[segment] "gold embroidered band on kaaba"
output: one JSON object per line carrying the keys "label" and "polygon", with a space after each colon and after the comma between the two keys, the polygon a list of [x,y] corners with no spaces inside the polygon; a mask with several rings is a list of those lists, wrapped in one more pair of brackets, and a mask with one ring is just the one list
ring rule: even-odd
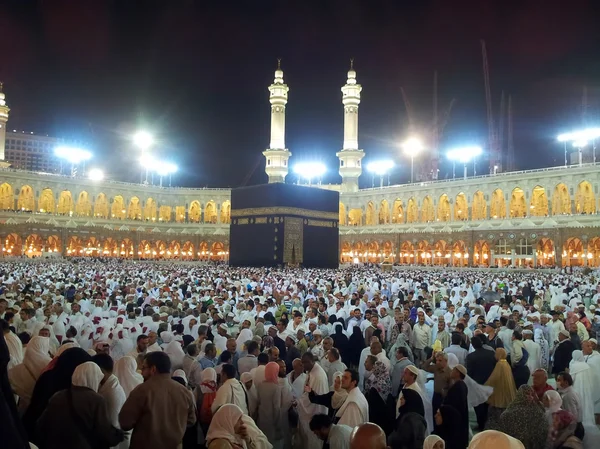
{"label": "gold embroidered band on kaaba", "polygon": [[256,216],[283,215],[291,215],[309,218],[339,221],[339,212],[325,212],[299,208],[289,207],[264,207],[262,208],[254,208],[231,210],[231,217],[236,218]]}

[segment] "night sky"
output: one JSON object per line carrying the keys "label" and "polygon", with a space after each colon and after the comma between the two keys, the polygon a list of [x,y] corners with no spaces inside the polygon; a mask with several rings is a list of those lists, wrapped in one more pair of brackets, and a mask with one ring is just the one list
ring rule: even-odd
{"label": "night sky", "polygon": [[[90,147],[96,155],[93,165],[101,166],[117,180],[140,180],[136,155],[128,137],[138,126],[150,129],[158,136],[161,155],[179,164],[176,184],[188,186],[235,187],[266,182],[262,152],[269,144],[270,111],[267,86],[272,82],[278,56],[290,89],[287,111],[286,143],[296,161],[320,159],[330,167],[325,182],[340,182],[336,152],[342,148],[343,116],[340,87],[345,83],[350,58],[354,57],[358,80],[363,87],[359,116],[359,143],[366,153],[365,162],[384,157],[397,161],[391,182],[406,182],[410,163],[400,155],[397,143],[407,135],[407,118],[399,87],[404,87],[420,122],[431,121],[433,71],[438,70],[440,110],[453,98],[457,99],[442,140],[442,149],[464,142],[487,144],[487,125],[479,39],[487,41],[494,110],[498,115],[501,91],[512,94],[516,161],[519,169],[563,164],[563,152],[554,137],[560,132],[596,122],[600,108],[600,1],[497,1],[261,0],[246,1],[204,0],[134,1],[0,0],[0,75],[11,111],[8,128],[55,135]],[[582,117],[582,93],[586,85],[589,108]],[[444,162],[439,177],[451,176],[451,164]],[[361,185],[370,186],[371,176],[363,174]],[[481,161],[479,171],[487,171],[487,162]]]}

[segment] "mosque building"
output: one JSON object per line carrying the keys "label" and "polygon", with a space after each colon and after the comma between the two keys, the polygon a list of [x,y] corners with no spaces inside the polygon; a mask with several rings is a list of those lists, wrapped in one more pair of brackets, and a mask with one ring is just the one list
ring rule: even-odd
{"label": "mosque building", "polygon": [[[339,218],[340,263],[388,261],[397,263],[431,266],[531,266],[600,266],[600,228],[598,224],[600,173],[595,163],[484,175],[465,179],[429,181],[376,188],[358,189],[365,151],[360,148],[358,137],[358,113],[362,89],[352,66],[341,89],[344,111],[344,140],[338,153],[341,184],[326,187],[340,191]],[[0,86],[0,256],[97,256],[137,259],[226,260],[229,253],[230,189],[170,188],[105,180],[99,181],[17,169],[7,161],[6,128],[10,110]],[[271,106],[271,132],[269,148],[263,152],[269,183],[285,182],[292,153],[285,145],[285,117],[289,88],[285,83],[283,70],[278,65],[273,83],[268,87]]]}

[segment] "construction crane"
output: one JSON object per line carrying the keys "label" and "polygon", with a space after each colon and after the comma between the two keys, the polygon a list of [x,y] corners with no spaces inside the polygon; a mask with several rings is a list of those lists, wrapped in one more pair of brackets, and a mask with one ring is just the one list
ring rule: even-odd
{"label": "construction crane", "polygon": [[421,156],[423,159],[419,165],[417,173],[417,180],[421,181],[434,180],[438,178],[439,166],[439,144],[445,128],[448,122],[455,100],[453,98],[444,112],[440,116],[438,105],[438,74],[435,70],[433,81],[433,119],[430,125],[419,126],[411,104],[405,89],[401,86],[401,92],[407,114],[409,134],[415,134],[423,140],[427,150],[425,154]]}
{"label": "construction crane", "polygon": [[486,44],[484,40],[480,40],[481,45],[485,93],[488,127],[488,140],[489,168],[490,174],[496,173],[502,171],[502,158],[501,149],[499,146],[497,130],[495,128],[492,107],[492,101],[490,85],[488,60],[487,55]]}

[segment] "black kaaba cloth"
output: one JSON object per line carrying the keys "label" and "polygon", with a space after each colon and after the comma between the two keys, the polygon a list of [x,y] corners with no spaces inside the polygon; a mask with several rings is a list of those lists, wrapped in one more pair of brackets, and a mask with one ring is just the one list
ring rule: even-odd
{"label": "black kaaba cloth", "polygon": [[263,185],[234,189],[231,194],[230,256],[228,263],[232,266],[263,266],[296,265],[311,268],[338,268],[339,253],[339,192],[313,187],[274,183]]}

